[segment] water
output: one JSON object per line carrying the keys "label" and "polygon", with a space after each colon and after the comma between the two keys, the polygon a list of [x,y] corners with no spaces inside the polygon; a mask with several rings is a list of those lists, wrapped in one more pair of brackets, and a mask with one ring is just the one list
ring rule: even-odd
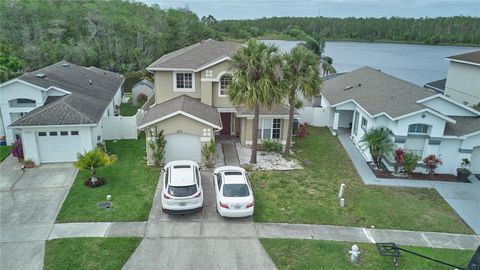
{"label": "water", "polygon": [[[424,83],[446,78],[449,62],[445,58],[449,56],[480,50],[480,47],[446,46],[420,45],[410,44],[382,43],[352,42],[326,42],[325,54],[333,58],[333,65],[338,72],[348,72],[364,66],[369,66],[383,71],[384,72],[416,84],[422,86]],[[287,51],[297,45],[297,41],[270,40],[264,42],[277,44],[283,52]]]}

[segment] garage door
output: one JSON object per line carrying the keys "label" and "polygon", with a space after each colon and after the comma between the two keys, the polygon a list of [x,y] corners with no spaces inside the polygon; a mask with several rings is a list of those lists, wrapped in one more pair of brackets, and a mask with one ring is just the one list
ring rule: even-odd
{"label": "garage door", "polygon": [[200,137],[195,135],[187,134],[171,134],[165,136],[167,142],[166,147],[166,162],[177,160],[192,160],[197,162],[201,162],[201,154]]}
{"label": "garage door", "polygon": [[475,147],[477,148],[473,148],[473,150],[471,158],[471,168],[470,168],[473,173],[480,174],[480,147]]}
{"label": "garage door", "polygon": [[40,158],[40,163],[63,162],[71,162],[77,160],[77,153],[82,152],[81,141],[79,137],[79,132],[75,130],[67,131],[57,131],[53,130],[51,131],[47,131],[37,132],[37,139]]}

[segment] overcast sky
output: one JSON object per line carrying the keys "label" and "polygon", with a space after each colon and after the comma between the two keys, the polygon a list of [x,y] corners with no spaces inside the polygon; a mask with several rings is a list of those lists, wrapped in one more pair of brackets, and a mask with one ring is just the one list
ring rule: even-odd
{"label": "overcast sky", "polygon": [[211,14],[218,19],[232,19],[255,18],[278,16],[315,16],[338,17],[389,17],[393,16],[408,17],[427,17],[450,16],[459,15],[480,17],[480,0],[209,0],[140,0],[148,4],[158,3],[162,8],[175,7],[187,7],[194,12],[200,17]]}

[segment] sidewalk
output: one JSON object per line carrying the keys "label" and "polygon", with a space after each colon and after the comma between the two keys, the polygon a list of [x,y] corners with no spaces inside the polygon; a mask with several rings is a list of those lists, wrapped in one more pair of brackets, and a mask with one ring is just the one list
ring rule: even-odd
{"label": "sidewalk", "polygon": [[339,134],[338,138],[347,152],[363,182],[367,185],[394,186],[399,187],[434,188],[443,198],[457,213],[473,230],[477,235],[480,234],[480,213],[479,209],[480,203],[480,182],[473,175],[469,178],[471,183],[442,182],[438,181],[411,180],[405,179],[391,179],[377,178],[371,170],[362,155],[354,145],[347,134]]}

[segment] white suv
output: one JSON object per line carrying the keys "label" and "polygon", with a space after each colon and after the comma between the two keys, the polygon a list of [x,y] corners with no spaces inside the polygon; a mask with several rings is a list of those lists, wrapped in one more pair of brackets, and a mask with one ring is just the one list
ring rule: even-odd
{"label": "white suv", "polygon": [[225,166],[216,169],[214,172],[214,186],[216,197],[216,205],[218,213],[222,216],[227,217],[243,217],[252,216],[254,211],[254,199],[252,189],[247,177],[246,171],[242,167],[229,166]]}
{"label": "white suv", "polygon": [[162,209],[165,213],[178,214],[186,214],[201,211],[203,206],[203,193],[201,181],[201,176],[198,164],[194,161],[183,160],[179,161],[173,161],[166,164],[163,171],[163,188],[161,201],[162,203]]}

